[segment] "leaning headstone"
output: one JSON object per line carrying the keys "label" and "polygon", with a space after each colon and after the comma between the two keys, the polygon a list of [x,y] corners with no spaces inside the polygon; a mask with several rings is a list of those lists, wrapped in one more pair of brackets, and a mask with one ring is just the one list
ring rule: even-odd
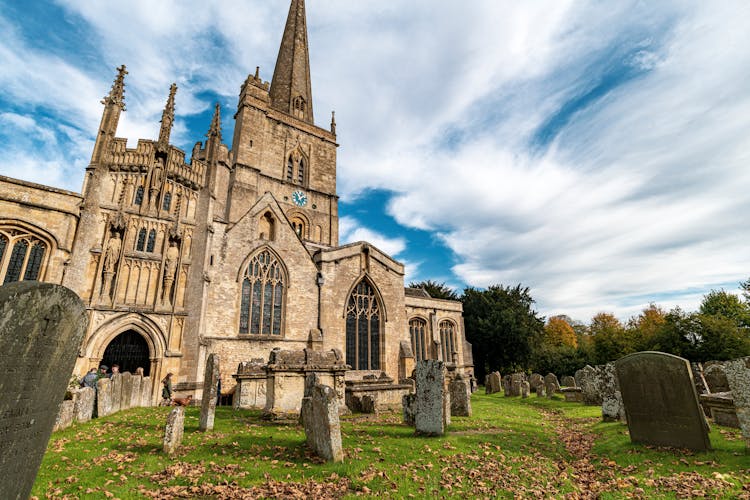
{"label": "leaning headstone", "polygon": [[112,414],[111,387],[111,379],[107,378],[102,378],[97,383],[97,417],[105,417]]}
{"label": "leaning headstone", "polygon": [[690,365],[687,360],[674,355],[658,352],[642,352],[625,356],[616,362],[615,366],[627,417],[630,436],[632,442],[697,450],[707,450],[711,448],[708,436],[708,427],[693,383]]}
{"label": "leaning headstone", "polygon": [[220,375],[219,356],[213,352],[207,359],[204,377],[203,390],[199,428],[202,431],[213,430],[217,397],[218,384]]}
{"label": "leaning headstone", "polygon": [[703,375],[709,391],[711,393],[716,393],[729,392],[730,390],[724,364],[716,362],[709,365],[708,363],[704,366]]}
{"label": "leaning headstone", "polygon": [[445,417],[444,412],[444,397],[445,369],[442,361],[432,360],[417,361],[416,374],[415,426],[417,435],[443,435]]}
{"label": "leaning headstone", "polygon": [[311,373],[306,376],[305,385],[305,395],[302,400],[300,417],[305,430],[307,445],[315,454],[327,461],[338,462],[343,461],[343,454],[338,405],[338,399],[334,389],[329,386],[320,384],[318,377],[315,373]]}
{"label": "leaning headstone", "polygon": [[179,406],[172,409],[167,418],[167,421],[165,427],[163,443],[163,452],[172,455],[181,444],[184,432],[184,407]]}
{"label": "leaning headstone", "polygon": [[402,395],[403,413],[403,420],[404,424],[411,426],[415,426],[415,402],[416,394],[408,394],[403,396]]}
{"label": "leaning headstone", "polygon": [[561,380],[561,386],[564,387],[577,387],[575,378],[571,376],[563,376]]}
{"label": "leaning headstone", "polygon": [[725,371],[729,386],[731,390],[737,417],[739,425],[746,443],[746,447],[750,448],[750,357],[745,357],[730,361],[725,363]]}
{"label": "leaning headstone", "polygon": [[555,374],[550,373],[544,377],[545,385],[545,390],[547,398],[552,399],[555,393],[560,391],[560,385],[557,378]]}
{"label": "leaning headstone", "polygon": [[602,401],[601,405],[602,409],[602,417],[604,422],[611,422],[619,420],[626,424],[627,419],[615,367],[615,363],[610,363],[595,367],[597,374],[597,386],[601,395]]}
{"label": "leaning headstone", "polygon": [[131,395],[130,408],[136,408],[141,406],[141,398],[142,396],[141,391],[142,375],[133,375],[131,379],[132,386]]}
{"label": "leaning headstone", "polygon": [[111,413],[116,413],[121,410],[122,390],[122,373],[116,373],[112,374],[111,381]]}
{"label": "leaning headstone", "polygon": [[458,373],[454,379],[449,385],[450,399],[451,406],[450,410],[451,416],[460,416],[469,417],[472,415],[471,400],[471,395],[470,380],[460,373]]}
{"label": "leaning headstone", "polygon": [[0,479],[0,498],[14,500],[28,498],[66,391],[70,374],[87,325],[84,306],[75,293],[61,286],[29,281],[23,281],[0,286]]}
{"label": "leaning headstone", "polygon": [[141,384],[141,406],[146,407],[151,407],[151,392],[152,388],[151,381],[151,376],[143,377]]}
{"label": "leaning headstone", "polygon": [[72,425],[74,416],[73,412],[74,408],[74,400],[64,400],[60,405],[56,420],[54,424],[53,431],[54,432],[68,428]]}
{"label": "leaning headstone", "polygon": [[130,409],[131,405],[133,386],[133,381],[132,383],[133,376],[128,372],[126,372],[121,374],[121,383],[122,385],[120,403],[120,409],[125,410]]}
{"label": "leaning headstone", "polygon": [[530,386],[529,382],[525,381],[524,380],[521,384],[521,397],[524,398],[528,398],[530,393]]}

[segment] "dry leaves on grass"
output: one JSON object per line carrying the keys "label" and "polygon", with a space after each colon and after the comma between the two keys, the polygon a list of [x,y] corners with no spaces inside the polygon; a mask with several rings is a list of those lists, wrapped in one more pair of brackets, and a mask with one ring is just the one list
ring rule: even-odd
{"label": "dry leaves on grass", "polygon": [[151,481],[157,484],[164,485],[177,478],[185,478],[192,484],[197,484],[201,477],[206,472],[206,468],[200,464],[193,464],[185,462],[178,462],[169,466],[164,470],[160,472],[146,475]]}

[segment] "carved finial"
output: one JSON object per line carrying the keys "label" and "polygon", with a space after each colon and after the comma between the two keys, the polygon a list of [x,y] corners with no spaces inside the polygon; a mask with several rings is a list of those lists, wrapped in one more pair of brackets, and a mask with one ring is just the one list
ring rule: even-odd
{"label": "carved finial", "polygon": [[102,104],[109,105],[118,105],[123,111],[125,110],[124,93],[124,77],[127,73],[125,65],[121,65],[117,70],[118,74],[115,79],[113,85],[109,94],[103,98]]}
{"label": "carved finial", "polygon": [[255,76],[254,74],[255,81],[260,79],[259,74],[259,66],[256,66]]}
{"label": "carved finial", "polygon": [[335,135],[336,133],[336,126],[335,115],[335,111],[332,111],[331,125],[330,126],[331,133]]}
{"label": "carved finial", "polygon": [[164,110],[162,116],[158,143],[161,147],[165,147],[168,145],[172,127],[175,116],[175,95],[177,90],[177,86],[174,82],[170,88],[169,96]]}
{"label": "carved finial", "polygon": [[216,103],[215,110],[207,136],[209,140],[214,137],[218,138],[218,142],[222,142],[221,128],[220,105],[219,103]]}

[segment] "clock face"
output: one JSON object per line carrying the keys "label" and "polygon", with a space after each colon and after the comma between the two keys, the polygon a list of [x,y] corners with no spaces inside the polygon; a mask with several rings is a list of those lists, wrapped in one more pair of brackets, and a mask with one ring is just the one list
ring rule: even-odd
{"label": "clock face", "polygon": [[292,199],[294,203],[298,206],[303,207],[307,204],[307,196],[305,192],[300,190],[297,190],[292,193]]}

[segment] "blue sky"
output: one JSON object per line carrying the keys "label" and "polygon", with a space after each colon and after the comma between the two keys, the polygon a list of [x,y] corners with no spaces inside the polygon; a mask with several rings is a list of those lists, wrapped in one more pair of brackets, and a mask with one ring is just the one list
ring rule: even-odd
{"label": "blue sky", "polygon": [[[625,319],[653,301],[665,307],[696,308],[703,293],[720,288],[736,291],[738,282],[750,276],[750,107],[750,5],[746,2],[647,2],[448,0],[307,0],[315,115],[319,126],[327,127],[332,109],[336,111],[339,143],[338,172],[342,242],[367,239],[406,264],[407,280],[436,279],[456,287],[522,283],[530,288],[542,315],[565,314],[583,321],[604,310]],[[201,1],[0,1],[0,174],[79,191],[101,113],[100,99],[108,92],[117,66],[127,64],[126,111],[117,133],[134,145],[137,138],[155,138],[170,83],[178,83],[174,143],[189,152],[196,141],[205,139],[214,101],[222,104],[225,141],[230,141],[240,84],[259,65],[263,79],[271,78],[289,0]]]}

